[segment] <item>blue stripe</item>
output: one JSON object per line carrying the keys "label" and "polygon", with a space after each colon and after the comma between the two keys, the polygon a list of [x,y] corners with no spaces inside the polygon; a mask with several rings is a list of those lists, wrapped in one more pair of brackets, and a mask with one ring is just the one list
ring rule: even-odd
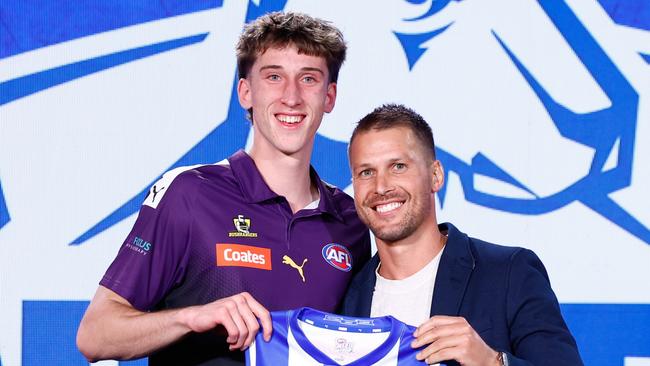
{"label": "blue stripe", "polygon": [[561,309],[564,317],[577,342],[579,350],[585,365],[594,366],[623,366],[624,357],[650,357],[650,304],[562,304]]}
{"label": "blue stripe", "polygon": [[644,54],[640,53],[641,57],[646,61],[646,63],[650,64],[650,54]]}
{"label": "blue stripe", "polygon": [[348,168],[349,164],[347,156],[348,143],[330,139],[318,133],[315,135],[313,153],[311,159],[311,163],[322,179],[333,185],[343,189],[351,184],[351,174]]}
{"label": "blue stripe", "polygon": [[54,365],[79,366],[87,366],[88,362],[78,350],[76,346],[76,331],[87,306],[88,301],[23,301],[22,342],[22,366]]}
{"label": "blue stripe", "polygon": [[36,49],[98,33],[156,20],[223,6],[223,0],[185,0],[181,1],[163,0],[113,0],[109,1],[99,0],[3,0],[0,4],[0,59]]}
{"label": "blue stripe", "polygon": [[57,85],[113,67],[164,52],[203,41],[209,33],[205,33],[136,48],[57,67],[7,81],[0,84],[0,106],[15,100]]}
{"label": "blue stripe", "polygon": [[249,366],[284,366],[288,364],[289,350],[288,341],[290,315],[294,313],[293,310],[271,312],[273,331],[271,340],[267,343],[263,340],[262,332],[256,336],[256,363]]}
{"label": "blue stripe", "polygon": [[599,0],[599,2],[615,23],[626,26],[646,30],[650,30],[650,1],[646,0]]}
{"label": "blue stripe", "polygon": [[[88,366],[88,363],[76,347],[76,333],[82,317],[89,303],[88,301],[23,301],[23,321],[22,366],[56,365],[75,366]],[[146,358],[137,360],[119,362],[119,366],[145,366],[149,363]]]}
{"label": "blue stripe", "polygon": [[5,200],[2,188],[1,181],[0,182],[0,229],[10,221],[10,217],[9,213]]}

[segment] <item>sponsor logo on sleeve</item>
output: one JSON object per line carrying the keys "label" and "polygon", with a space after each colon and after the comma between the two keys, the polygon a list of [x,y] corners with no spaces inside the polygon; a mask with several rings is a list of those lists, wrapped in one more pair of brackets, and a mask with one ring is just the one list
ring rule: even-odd
{"label": "sponsor logo on sleeve", "polygon": [[246,237],[255,238],[259,235],[254,232],[250,232],[251,220],[252,219],[244,217],[244,215],[239,215],[233,219],[234,226],[237,231],[230,232],[228,237]]}
{"label": "sponsor logo on sleeve", "polygon": [[145,256],[150,252],[152,248],[152,244],[149,242],[139,237],[135,236],[132,241],[128,242],[126,242],[125,246],[127,248]]}
{"label": "sponsor logo on sleeve", "polygon": [[352,268],[352,256],[349,251],[346,247],[340,244],[335,243],[331,243],[324,246],[322,250],[322,255],[326,262],[332,266],[337,269],[345,272],[349,272]]}
{"label": "sponsor logo on sleeve", "polygon": [[216,243],[216,250],[217,266],[222,267],[230,266],[254,268],[266,270],[272,270],[271,259],[271,249],[267,248],[263,248],[245,245],[221,243]]}

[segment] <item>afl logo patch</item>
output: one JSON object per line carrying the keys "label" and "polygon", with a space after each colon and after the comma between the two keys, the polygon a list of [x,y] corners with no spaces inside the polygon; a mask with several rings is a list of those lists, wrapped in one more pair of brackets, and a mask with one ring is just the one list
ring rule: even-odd
{"label": "afl logo patch", "polygon": [[335,243],[331,243],[324,246],[322,250],[322,255],[326,262],[332,266],[337,269],[345,272],[349,272],[352,268],[352,257],[348,249],[344,246],[340,244]]}

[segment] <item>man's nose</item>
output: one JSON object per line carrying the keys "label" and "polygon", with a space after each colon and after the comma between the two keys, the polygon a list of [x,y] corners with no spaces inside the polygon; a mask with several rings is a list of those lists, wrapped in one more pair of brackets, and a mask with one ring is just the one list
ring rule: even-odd
{"label": "man's nose", "polygon": [[299,81],[292,81],[287,82],[283,91],[282,102],[288,106],[293,107],[301,104],[302,102],[301,87],[300,89]]}
{"label": "man's nose", "polygon": [[386,194],[394,189],[389,176],[385,173],[378,172],[376,176],[375,183],[375,192],[380,195],[386,195]]}

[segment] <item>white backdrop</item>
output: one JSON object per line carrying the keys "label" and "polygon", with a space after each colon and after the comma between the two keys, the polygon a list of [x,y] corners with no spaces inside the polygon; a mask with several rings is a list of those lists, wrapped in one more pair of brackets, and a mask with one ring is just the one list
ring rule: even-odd
{"label": "white backdrop", "polygon": [[341,72],[336,110],[325,117],[316,142],[314,163],[323,178],[351,192],[346,156],[347,142],[356,121],[381,103],[402,102],[415,109],[431,124],[448,181],[438,198],[439,220],[450,221],[469,234],[489,241],[532,248],[543,260],[587,365],[650,365],[650,194],[650,5],[645,1],[424,0],[390,1],[188,1],[178,4],[157,1],[71,2],[10,0],[1,5],[0,65],[0,365],[87,364],[73,345],[77,324],[102,275],[134,221],[136,211],[148,186],[172,166],[216,162],[250,142],[249,127],[232,93],[236,73],[234,44],[244,22],[270,9],[298,10],[329,20],[342,29],[350,50]]}

